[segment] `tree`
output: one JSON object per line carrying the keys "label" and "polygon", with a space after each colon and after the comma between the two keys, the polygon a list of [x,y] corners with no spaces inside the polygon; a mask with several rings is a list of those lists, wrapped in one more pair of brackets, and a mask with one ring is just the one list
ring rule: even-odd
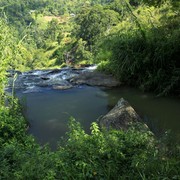
{"label": "tree", "polygon": [[6,80],[6,71],[10,65],[13,61],[14,53],[13,38],[9,28],[4,21],[0,19],[0,104],[4,103],[3,102],[4,88],[5,88]]}
{"label": "tree", "polygon": [[59,24],[57,19],[52,19],[48,24],[48,26],[45,33],[45,36],[53,41],[56,41],[57,37],[59,33],[60,28],[59,25]]}
{"label": "tree", "polygon": [[89,46],[95,44],[96,41],[111,29],[112,26],[116,25],[117,22],[118,24],[118,19],[119,15],[118,13],[112,10],[106,9],[99,5],[93,7],[85,9],[77,16],[76,21],[79,26],[79,28],[77,32],[77,36],[81,38],[87,42]]}

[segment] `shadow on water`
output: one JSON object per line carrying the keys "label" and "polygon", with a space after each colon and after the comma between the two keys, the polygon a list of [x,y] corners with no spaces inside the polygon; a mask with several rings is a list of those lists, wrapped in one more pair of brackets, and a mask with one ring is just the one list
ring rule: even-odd
{"label": "shadow on water", "polygon": [[62,91],[63,90],[53,90],[49,88],[45,88],[40,92],[28,93],[24,94],[20,91],[16,93],[20,99],[25,99],[24,103],[23,103],[26,108],[25,115],[29,122],[30,126],[29,133],[34,135],[40,144],[44,144],[49,143],[52,149],[56,149],[57,142],[68,130],[67,124],[69,119],[71,116],[81,123],[86,132],[90,132],[89,128],[92,122],[97,120],[99,116],[105,115],[110,109],[112,109],[119,99],[122,97],[127,100],[138,113],[156,135],[159,135],[166,130],[171,129],[175,134],[179,134],[180,130],[180,101],[176,99],[170,98],[155,98],[153,95],[144,93],[132,88],[126,87],[110,89],[101,89],[97,87],[82,86],[80,87],[75,87],[71,89]]}

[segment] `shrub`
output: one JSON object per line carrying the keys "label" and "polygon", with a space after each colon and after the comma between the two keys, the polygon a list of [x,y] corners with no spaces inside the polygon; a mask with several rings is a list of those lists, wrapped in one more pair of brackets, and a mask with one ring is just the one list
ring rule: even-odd
{"label": "shrub", "polygon": [[58,148],[54,153],[46,146],[42,147],[35,142],[34,138],[26,134],[24,129],[24,121],[18,121],[23,118],[17,114],[13,119],[8,109],[1,109],[1,118],[4,111],[3,119],[8,120],[8,124],[6,126],[8,130],[7,132],[8,136],[4,136],[2,129],[0,136],[0,177],[3,179],[147,179],[158,179],[171,178],[176,179],[180,178],[179,173],[179,153],[179,149],[173,145],[176,150],[171,153],[167,153],[172,146],[168,146],[163,143],[159,143],[154,137],[151,132],[145,131],[141,128],[141,124],[134,125],[126,131],[122,131],[112,130],[108,131],[104,130],[100,130],[98,125],[94,122],[91,126],[91,134],[86,134],[79,123],[72,119],[70,120],[69,131],[67,134],[67,138]]}
{"label": "shrub", "polygon": [[[112,54],[109,58],[109,63],[103,69],[108,69],[118,78],[124,83],[140,87],[143,91],[153,91],[160,95],[175,94],[179,95],[180,90],[179,87],[180,81],[179,60],[178,56],[180,49],[179,50],[180,45],[179,20],[178,15],[170,3],[165,3],[159,7],[140,6],[136,9],[134,11],[130,10],[129,16],[116,27],[116,31],[111,33],[110,35],[105,38],[104,43],[100,44],[100,47],[110,47]],[[104,45],[107,41],[109,45]]]}

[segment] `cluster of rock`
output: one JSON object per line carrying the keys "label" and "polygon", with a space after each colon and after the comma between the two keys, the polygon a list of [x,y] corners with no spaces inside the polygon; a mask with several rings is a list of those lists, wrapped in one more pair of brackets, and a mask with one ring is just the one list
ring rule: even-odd
{"label": "cluster of rock", "polygon": [[[29,92],[29,91],[33,92],[33,90],[38,90],[38,88],[46,87],[50,87],[57,90],[65,90],[73,87],[79,85],[101,86],[108,87],[114,87],[120,85],[120,82],[113,77],[114,76],[104,74],[96,71],[95,68],[76,68],[61,68],[63,69],[43,70],[34,70],[22,73],[18,71],[9,71],[8,73],[9,81],[9,87],[10,89],[13,85],[13,88],[18,89],[22,89],[25,91]],[[14,76],[16,73],[16,77]],[[16,79],[13,78],[15,77]]]}

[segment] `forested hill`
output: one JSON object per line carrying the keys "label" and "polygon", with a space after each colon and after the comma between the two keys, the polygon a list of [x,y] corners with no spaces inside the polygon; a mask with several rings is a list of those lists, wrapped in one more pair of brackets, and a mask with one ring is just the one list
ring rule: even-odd
{"label": "forested hill", "polygon": [[[10,32],[9,36],[13,36],[14,48],[12,68],[24,70],[29,69],[65,66],[67,64],[73,65],[78,64],[89,64],[94,63],[99,64],[99,70],[112,74],[126,84],[132,85],[140,88],[145,91],[153,91],[159,95],[165,95],[172,94],[179,95],[180,64],[178,60],[179,56],[180,43],[179,32],[179,0],[163,0],[159,1],[155,0],[143,0],[139,1],[135,0],[76,0],[72,1],[68,0],[57,0],[53,1],[49,0],[0,0],[0,13],[1,21]],[[4,33],[1,28],[0,33]]]}

